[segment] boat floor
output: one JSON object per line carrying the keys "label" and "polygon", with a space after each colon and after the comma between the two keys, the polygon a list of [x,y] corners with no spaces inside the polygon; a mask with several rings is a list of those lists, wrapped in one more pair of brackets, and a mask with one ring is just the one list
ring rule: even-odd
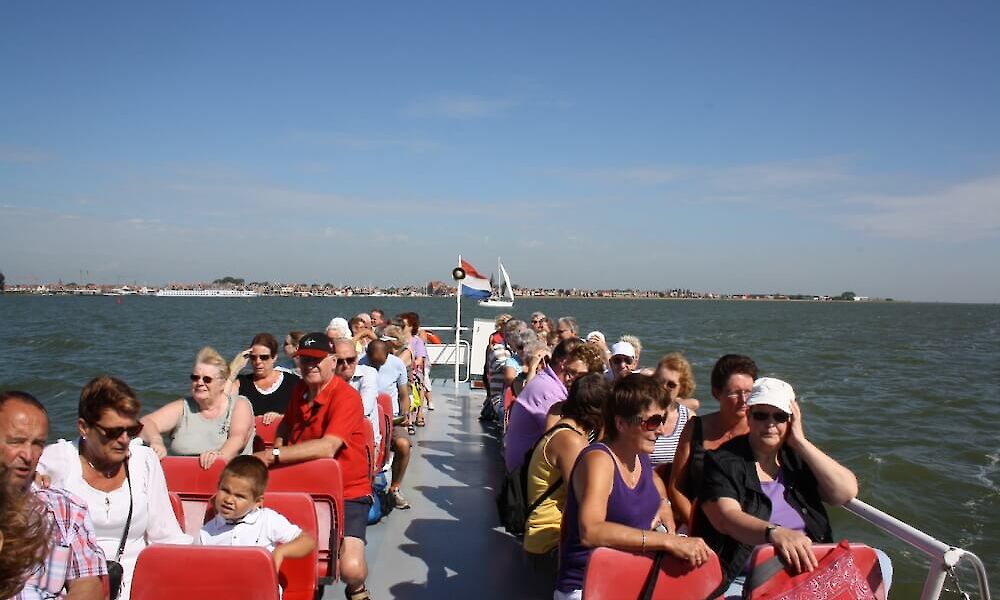
{"label": "boat floor", "polygon": [[[369,567],[367,585],[375,600],[394,598],[410,600],[475,598],[479,600],[551,598],[555,580],[536,573],[524,559],[521,541],[509,535],[499,525],[494,497],[504,476],[499,431],[494,425],[481,423],[478,419],[484,392],[470,390],[466,382],[456,389],[452,380],[435,380],[433,387],[434,411],[427,411],[427,425],[410,438],[414,445],[401,489],[413,508],[406,510],[395,510],[379,523],[368,527],[366,555]],[[325,587],[324,599],[344,598],[343,583],[339,583]]]}

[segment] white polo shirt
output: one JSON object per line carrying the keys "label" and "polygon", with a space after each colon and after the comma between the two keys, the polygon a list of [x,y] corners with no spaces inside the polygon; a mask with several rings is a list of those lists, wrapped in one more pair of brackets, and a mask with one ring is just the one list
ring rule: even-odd
{"label": "white polo shirt", "polygon": [[264,547],[272,553],[277,543],[289,543],[302,534],[302,530],[278,512],[268,508],[252,509],[252,511],[235,523],[230,523],[220,515],[216,515],[210,522],[204,525],[200,532],[200,544],[208,546],[253,546]]}

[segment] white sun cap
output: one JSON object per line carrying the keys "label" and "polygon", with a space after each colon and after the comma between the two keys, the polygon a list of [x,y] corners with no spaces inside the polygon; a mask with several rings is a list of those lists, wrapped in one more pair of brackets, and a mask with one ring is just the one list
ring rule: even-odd
{"label": "white sun cap", "polygon": [[610,352],[612,356],[622,355],[635,359],[635,350],[631,343],[621,341],[611,345]]}
{"label": "white sun cap", "polygon": [[794,390],[791,385],[782,380],[768,377],[761,377],[754,382],[751,393],[746,402],[747,407],[758,405],[765,405],[772,406],[781,410],[788,414],[792,414],[792,402],[795,398]]}

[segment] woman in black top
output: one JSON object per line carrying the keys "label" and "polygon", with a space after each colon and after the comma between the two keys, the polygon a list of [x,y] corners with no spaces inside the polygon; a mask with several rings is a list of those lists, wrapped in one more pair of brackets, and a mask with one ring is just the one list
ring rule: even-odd
{"label": "woman in black top", "polygon": [[238,393],[249,399],[253,407],[255,415],[263,415],[263,421],[266,426],[283,415],[289,403],[292,391],[299,379],[296,375],[276,368],[278,347],[277,340],[269,333],[259,333],[253,338],[250,348],[237,357],[235,366],[242,367],[241,356],[243,365],[249,361],[253,371],[238,376]]}

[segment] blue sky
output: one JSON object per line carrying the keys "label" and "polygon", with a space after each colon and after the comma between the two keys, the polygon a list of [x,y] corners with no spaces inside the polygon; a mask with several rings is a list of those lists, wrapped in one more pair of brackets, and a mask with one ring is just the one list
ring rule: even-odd
{"label": "blue sky", "polygon": [[724,292],[842,292],[920,300],[1000,302],[1000,36],[1000,5],[988,2],[697,3],[380,3],[51,3],[7,2],[0,9],[0,268],[11,282],[78,280],[151,283],[208,280],[228,274],[254,280],[389,284],[446,279],[459,253],[487,272],[500,254],[514,281],[528,286],[682,288]]}

